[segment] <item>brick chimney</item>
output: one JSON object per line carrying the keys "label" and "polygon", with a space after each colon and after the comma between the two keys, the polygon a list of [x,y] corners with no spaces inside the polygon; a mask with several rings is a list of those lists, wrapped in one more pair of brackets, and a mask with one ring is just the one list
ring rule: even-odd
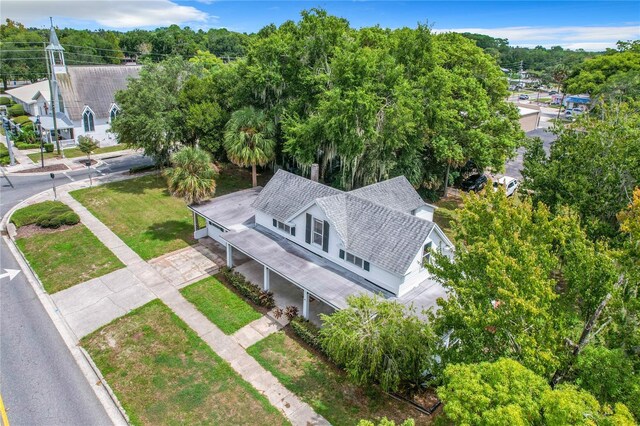
{"label": "brick chimney", "polygon": [[315,163],[311,165],[311,170],[310,179],[315,182],[318,182],[319,180],[319,165],[316,163]]}

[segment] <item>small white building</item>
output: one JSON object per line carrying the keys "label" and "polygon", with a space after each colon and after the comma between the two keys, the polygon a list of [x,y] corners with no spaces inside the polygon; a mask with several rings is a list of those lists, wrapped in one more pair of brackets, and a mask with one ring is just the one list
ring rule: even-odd
{"label": "small white building", "polygon": [[56,113],[56,122],[59,138],[64,146],[73,146],[77,144],[77,136],[88,135],[96,139],[101,146],[108,146],[117,144],[115,135],[110,132],[110,126],[120,110],[115,101],[115,93],[127,87],[128,79],[138,77],[141,66],[133,65],[104,65],[70,66],[66,65],[63,48],[52,25],[50,32],[50,44],[45,48],[51,72],[49,79],[7,91],[14,101],[21,104],[34,121],[40,115],[43,134],[49,141],[53,141],[54,125],[52,110],[52,100]]}
{"label": "small white building", "polygon": [[263,189],[256,188],[218,197],[204,204],[189,206],[194,214],[195,238],[210,237],[227,247],[227,264],[233,267],[233,254],[236,250],[264,266],[264,288],[269,290],[269,275],[275,273],[303,291],[303,316],[309,317],[308,297],[324,302],[334,309],[345,308],[347,296],[364,293],[395,299],[407,305],[413,304],[420,310],[434,306],[437,298],[446,296],[442,287],[432,279],[425,265],[437,251],[449,256],[453,256],[453,244],[432,220],[435,207],[425,203],[404,176],[395,178],[348,192],[344,192],[305,178],[279,170]]}

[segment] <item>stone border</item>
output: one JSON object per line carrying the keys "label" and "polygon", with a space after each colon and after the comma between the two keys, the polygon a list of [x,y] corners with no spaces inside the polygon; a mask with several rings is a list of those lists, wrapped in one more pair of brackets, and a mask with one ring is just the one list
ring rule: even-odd
{"label": "stone border", "polygon": [[[36,198],[53,198],[53,190],[47,190],[30,197],[17,204],[5,214],[0,223],[0,232],[10,251],[18,263],[27,280],[31,285],[40,302],[56,328],[79,368],[114,425],[129,425],[129,419],[124,409],[107,383],[102,374],[89,355],[78,344],[78,339],[62,317],[51,297],[45,290],[41,282],[22,253],[18,248],[13,239],[15,235],[12,231],[9,221],[15,211],[33,203]],[[128,171],[94,179],[95,185],[142,176],[150,173],[142,173],[134,175],[128,175]],[[89,179],[62,185],[67,186],[88,187]],[[3,235],[7,231],[12,235]]]}

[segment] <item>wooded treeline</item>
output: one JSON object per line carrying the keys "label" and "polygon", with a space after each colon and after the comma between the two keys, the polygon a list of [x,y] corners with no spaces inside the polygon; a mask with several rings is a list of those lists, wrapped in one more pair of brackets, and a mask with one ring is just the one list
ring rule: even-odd
{"label": "wooded treeline", "polygon": [[226,124],[233,112],[251,106],[275,125],[275,162],[290,168],[305,168],[316,161],[320,164],[322,179],[335,186],[348,189],[402,174],[417,186],[431,192],[442,187],[447,175],[471,160],[479,168],[501,168],[522,141],[517,109],[506,101],[507,83],[499,66],[472,41],[458,34],[434,34],[425,25],[410,29],[390,30],[377,27],[354,30],[346,20],[316,10],[302,13],[300,22],[287,22],[279,27],[267,26],[248,42],[244,58],[226,64],[207,52],[201,52],[187,62],[177,58],[146,67],[139,78],[116,97],[123,112],[113,127],[123,142],[142,147],[159,161],[166,161],[169,152],[178,144],[199,144],[221,160],[225,155],[221,147]]}

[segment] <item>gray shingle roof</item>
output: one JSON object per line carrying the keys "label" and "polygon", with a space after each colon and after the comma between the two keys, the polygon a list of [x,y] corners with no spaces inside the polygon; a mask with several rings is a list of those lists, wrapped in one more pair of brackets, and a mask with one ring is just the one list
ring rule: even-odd
{"label": "gray shingle roof", "polygon": [[363,187],[349,192],[350,194],[393,209],[409,213],[421,206],[426,204],[407,179],[403,176],[399,176],[394,178]]}
{"label": "gray shingle roof", "polygon": [[350,193],[342,193],[335,195],[317,199],[316,203],[320,206],[334,226],[345,244],[345,250],[386,270],[403,275],[408,269],[415,256],[421,249],[422,245],[434,227],[434,223],[365,199],[355,196]]}
{"label": "gray shingle roof", "polygon": [[115,92],[127,88],[128,78],[136,78],[142,66],[118,65],[98,65],[94,66],[67,66],[67,74],[56,74],[64,102],[65,112],[72,120],[77,121],[81,120],[85,106],[89,106],[94,113],[96,119],[109,117],[110,108],[115,99]]}
{"label": "gray shingle roof", "polygon": [[316,199],[319,198],[342,193],[341,191],[282,170],[278,170],[261,192],[258,197],[252,205],[255,209],[265,213],[281,221],[286,221],[295,213]]}

